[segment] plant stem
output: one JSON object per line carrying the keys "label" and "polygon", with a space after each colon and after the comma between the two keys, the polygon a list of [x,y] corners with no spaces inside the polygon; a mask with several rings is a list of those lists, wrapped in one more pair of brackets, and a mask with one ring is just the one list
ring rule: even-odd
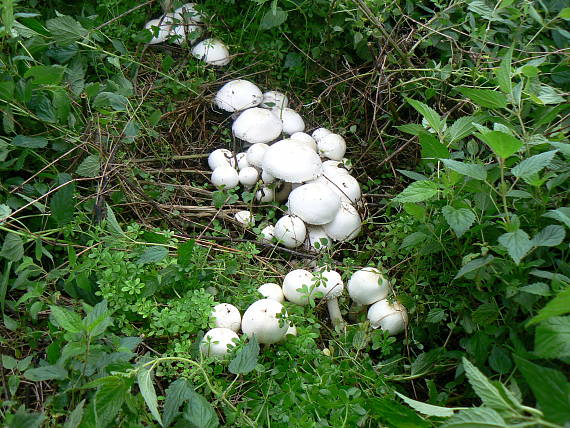
{"label": "plant stem", "polygon": [[327,306],[329,314],[332,324],[335,329],[338,327],[342,327],[346,324],[342,316],[338,303],[338,299],[336,298],[327,299]]}

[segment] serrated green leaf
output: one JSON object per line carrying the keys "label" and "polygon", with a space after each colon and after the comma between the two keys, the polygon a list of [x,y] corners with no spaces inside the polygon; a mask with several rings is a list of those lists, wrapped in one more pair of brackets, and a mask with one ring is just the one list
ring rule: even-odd
{"label": "serrated green leaf", "polygon": [[396,391],[395,394],[399,396],[403,401],[411,407],[418,412],[428,416],[445,417],[451,417],[454,413],[454,409],[445,407],[436,406],[426,403],[414,400]]}
{"label": "serrated green leaf", "polygon": [[278,7],[269,9],[262,18],[260,24],[260,29],[265,30],[273,28],[282,25],[286,21],[288,16],[287,12]]}
{"label": "serrated green leaf", "polygon": [[231,361],[228,368],[231,373],[236,374],[246,374],[250,372],[254,369],[257,364],[259,353],[260,347],[254,334],[250,339],[247,345],[237,352],[236,356]]}
{"label": "serrated green leaf", "polygon": [[161,246],[150,246],[143,252],[137,260],[137,264],[156,263],[161,261],[168,256],[168,248]]}
{"label": "serrated green leaf", "polygon": [[532,244],[535,246],[544,246],[548,247],[560,245],[563,241],[565,237],[565,230],[563,226],[557,225],[548,225],[532,238]]}
{"label": "serrated green leaf", "polygon": [[147,367],[141,367],[138,372],[137,377],[138,386],[141,393],[150,411],[153,416],[159,423],[162,427],[162,420],[158,410],[158,402],[156,392],[152,380],[152,370]]}
{"label": "serrated green leaf", "polygon": [[527,233],[520,229],[513,232],[505,233],[498,238],[498,242],[506,248],[508,253],[518,266],[520,262],[532,248],[533,244],[529,237]]}
{"label": "serrated green leaf", "polygon": [[95,177],[99,175],[100,167],[100,160],[98,155],[90,155],[84,159],[78,167],[76,171],[77,174],[83,177],[87,177],[91,178]]}
{"label": "serrated green leaf", "polygon": [[527,323],[527,327],[540,322],[549,318],[566,314],[570,312],[570,288],[567,288],[560,292],[541,309],[538,314],[534,317]]}
{"label": "serrated green leaf", "polygon": [[443,428],[507,428],[511,425],[508,425],[498,412],[492,409],[482,407],[484,408],[475,408],[462,410],[452,417],[441,426]]}
{"label": "serrated green leaf", "polygon": [[437,184],[431,181],[424,180],[412,183],[398,195],[394,199],[394,200],[402,203],[409,202],[413,203],[428,200],[432,198],[438,194],[439,190]]}
{"label": "serrated green leaf", "polygon": [[69,415],[66,419],[63,428],[78,428],[83,416],[84,411],[85,399],[83,399],[75,408]]}
{"label": "serrated green leaf", "polygon": [[45,148],[48,143],[47,139],[43,137],[33,137],[21,135],[17,135],[12,139],[11,144],[17,147],[30,148]]}
{"label": "serrated green leaf", "polygon": [[193,428],[215,428],[219,426],[219,422],[218,417],[211,404],[200,394],[195,394],[188,404],[186,409],[183,415],[186,420],[191,423]]}
{"label": "serrated green leaf", "polygon": [[430,107],[423,103],[419,101],[412,99],[407,98],[406,101],[415,109],[419,112],[428,123],[436,132],[440,132],[442,130],[444,123],[438,113]]}
{"label": "serrated green leaf", "polygon": [[471,135],[475,131],[475,127],[472,123],[476,121],[474,117],[470,116],[466,116],[458,119],[449,127],[445,130],[445,136],[451,145],[452,144],[465,138]]}
{"label": "serrated green leaf", "polygon": [[570,7],[565,7],[567,8],[564,8],[560,11],[558,16],[563,19],[569,20],[570,18]]}
{"label": "serrated green leaf", "polygon": [[128,99],[122,95],[116,93],[110,92],[100,92],[95,98],[93,102],[93,107],[106,109],[110,107],[112,109],[116,111],[127,111]]}
{"label": "serrated green leaf", "polygon": [[83,324],[81,317],[77,313],[61,307],[57,306],[50,306],[51,314],[57,325],[69,332],[74,333],[79,333],[85,330]]}
{"label": "serrated green leaf", "polygon": [[97,422],[97,426],[107,426],[113,422],[122,407],[129,389],[130,389],[124,378],[117,376],[109,376],[101,380],[101,384],[94,396],[94,406]]}
{"label": "serrated green leaf", "polygon": [[530,157],[524,160],[510,170],[514,176],[524,178],[529,177],[540,172],[543,169],[549,165],[554,157],[558,150],[554,150],[542,153]]}
{"label": "serrated green leaf", "polygon": [[24,78],[31,79],[34,85],[57,85],[62,81],[65,68],[60,65],[39,65],[30,67],[24,74]]}
{"label": "serrated green leaf", "polygon": [[70,223],[73,219],[74,216],[75,202],[74,194],[75,190],[75,183],[71,181],[67,181],[67,183],[52,195],[50,203],[51,215],[59,225],[64,225]]}
{"label": "serrated green leaf", "polygon": [[40,427],[45,419],[44,415],[40,413],[30,413],[26,412],[23,406],[14,414],[9,424],[5,426],[8,428],[40,428]]}
{"label": "serrated green leaf", "polygon": [[61,366],[53,365],[49,365],[36,368],[29,369],[24,372],[24,377],[31,381],[61,380],[66,379],[68,375],[67,370]]}
{"label": "serrated green leaf", "polygon": [[475,221],[476,218],[474,213],[470,209],[466,208],[462,208],[456,209],[449,205],[442,208],[442,213],[449,226],[451,227],[458,237],[460,237],[468,230],[469,230]]}
{"label": "serrated green leaf", "polygon": [[470,361],[463,357],[462,360],[466,375],[473,389],[486,406],[492,409],[503,411],[513,410],[512,406],[502,396],[499,391],[479,369],[473,365]]}
{"label": "serrated green leaf", "polygon": [[563,223],[568,227],[570,228],[570,207],[561,207],[554,210],[550,210],[546,213],[542,216],[557,220]]}
{"label": "serrated green leaf", "polygon": [[495,70],[495,74],[500,88],[503,93],[514,98],[513,96],[512,77],[512,70],[511,66],[513,49],[511,47],[504,55],[499,68]]}
{"label": "serrated green leaf", "polygon": [[523,142],[516,138],[510,135],[500,131],[491,131],[484,134],[478,134],[478,137],[490,147],[496,155],[504,159],[508,158],[520,150],[523,145]]}
{"label": "serrated green leaf", "polygon": [[0,255],[10,261],[16,262],[22,259],[24,255],[24,245],[22,240],[20,236],[11,232],[6,235]]}
{"label": "serrated green leaf", "polygon": [[465,163],[457,161],[450,159],[440,159],[446,167],[455,171],[463,175],[479,180],[485,180],[487,176],[487,172],[484,165],[478,164]]}
{"label": "serrated green leaf", "polygon": [[487,265],[491,263],[495,259],[491,254],[487,256],[478,258],[472,260],[467,263],[459,270],[454,279],[460,278],[467,274]]}
{"label": "serrated green leaf", "polygon": [[46,27],[59,45],[64,46],[72,43],[85,37],[89,32],[77,21],[69,16],[60,16],[46,21]]}
{"label": "serrated green leaf", "polygon": [[14,358],[8,355],[6,355],[2,354],[1,357],[2,367],[7,370],[12,370],[17,367],[17,365],[18,361]]}
{"label": "serrated green leaf", "polygon": [[422,158],[426,159],[449,158],[450,154],[446,146],[439,142],[437,138],[431,134],[427,133],[423,133],[419,135],[419,141],[422,148],[421,154]]}
{"label": "serrated green leaf", "polygon": [[570,316],[564,317],[552,317],[542,322],[537,326],[535,334],[535,352],[539,357],[546,358],[565,358],[570,357]]}
{"label": "serrated green leaf", "polygon": [[414,171],[403,170],[401,169],[397,169],[397,171],[401,173],[403,175],[413,180],[417,181],[428,180],[428,179],[429,178],[422,174],[418,173]]}
{"label": "serrated green leaf", "polygon": [[190,400],[195,394],[194,389],[190,383],[185,379],[181,378],[173,382],[166,391],[166,395],[163,412],[163,426],[168,427],[180,413],[179,409],[182,405]]}
{"label": "serrated green leaf", "polygon": [[195,240],[188,240],[178,246],[177,253],[178,258],[177,259],[178,265],[186,267],[192,265],[193,261],[193,257],[195,245]]}
{"label": "serrated green leaf", "polygon": [[399,130],[405,133],[413,135],[418,136],[425,133],[428,133],[426,129],[422,126],[419,124],[414,124],[408,124],[397,126],[395,127]]}
{"label": "serrated green leaf", "polygon": [[559,94],[556,89],[548,85],[542,84],[539,89],[539,91],[536,97],[542,105],[558,104],[566,102],[566,98]]}
{"label": "serrated green leaf", "polygon": [[463,87],[458,89],[459,92],[468,98],[474,103],[482,107],[488,108],[492,108],[501,109],[507,107],[507,100],[504,94],[500,92],[488,89],[483,89],[469,88]]}

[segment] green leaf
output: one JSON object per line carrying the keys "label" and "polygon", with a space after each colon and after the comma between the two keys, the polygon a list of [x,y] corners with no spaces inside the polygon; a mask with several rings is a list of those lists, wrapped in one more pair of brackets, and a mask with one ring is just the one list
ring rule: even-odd
{"label": "green leaf", "polygon": [[548,225],[532,238],[532,246],[544,246],[548,247],[560,245],[563,241],[565,237],[565,230],[563,226],[557,225]]}
{"label": "green leaf", "polygon": [[444,123],[438,113],[430,107],[423,103],[419,101],[413,99],[407,98],[406,101],[423,116],[431,127],[437,132],[440,132],[443,128]]}
{"label": "green leaf", "polygon": [[47,146],[48,142],[46,138],[42,137],[33,137],[18,135],[12,139],[11,144],[17,147],[30,148],[43,148]]}
{"label": "green leaf", "polygon": [[495,258],[491,255],[487,255],[487,256],[474,259],[465,264],[458,272],[454,278],[457,279],[462,277],[467,274],[487,265],[491,263]]}
{"label": "green leaf", "polygon": [[565,358],[570,357],[570,316],[564,317],[552,317],[542,322],[537,326],[535,336],[535,353],[542,358]]}
{"label": "green leaf", "polygon": [[369,411],[371,415],[378,415],[384,423],[384,425],[379,424],[376,426],[389,426],[395,428],[423,428],[432,427],[433,425],[422,418],[415,412],[407,406],[401,404],[391,397],[382,398],[376,397],[371,397],[364,402],[364,407]]}
{"label": "green leaf", "polygon": [[60,226],[70,223],[73,219],[74,215],[75,203],[74,195],[75,189],[75,183],[69,180],[67,184],[59,189],[52,195],[50,205],[51,211],[51,215]]}
{"label": "green leaf", "polygon": [[68,45],[85,37],[89,33],[79,22],[68,16],[60,16],[46,21],[46,27],[59,45]]}
{"label": "green leaf", "polygon": [[180,413],[180,406],[194,397],[195,393],[190,383],[185,378],[181,378],[171,383],[166,391],[166,395],[163,412],[163,426],[168,427]]}
{"label": "green leaf", "polygon": [[87,177],[92,178],[98,176],[100,172],[100,160],[98,155],[90,155],[84,159],[78,167],[76,171],[77,174],[83,177]]}
{"label": "green leaf", "polygon": [[473,365],[470,361],[463,357],[462,360],[466,375],[471,385],[476,393],[486,406],[492,409],[504,411],[514,410],[513,409],[510,403],[505,400],[499,391],[479,369]]}
{"label": "green leaf", "polygon": [[93,107],[97,108],[101,108],[105,109],[109,107],[116,111],[127,111],[128,99],[122,95],[111,92],[100,92],[95,98],[93,102]]}
{"label": "green leaf", "polygon": [[246,374],[250,372],[254,369],[257,364],[260,348],[255,335],[253,335],[250,339],[248,344],[241,349],[232,360],[229,365],[229,371],[234,374]]}
{"label": "green leaf", "polygon": [[563,19],[569,20],[570,18],[570,7],[565,7],[567,8],[564,8],[560,11],[558,16]]}
{"label": "green leaf", "polygon": [[540,406],[546,420],[563,425],[567,423],[570,419],[570,384],[563,373],[557,370],[543,367],[535,364],[515,355],[516,364],[527,382]]}
{"label": "green leaf", "polygon": [[107,203],[106,205],[106,219],[108,224],[108,228],[111,232],[115,234],[124,235],[124,232],[118,222],[113,210],[112,209]]}
{"label": "green leaf", "polygon": [[79,333],[84,331],[84,326],[80,315],[75,312],[69,310],[62,307],[56,306],[50,306],[51,315],[56,322],[58,326],[64,329],[69,332],[74,333]]}
{"label": "green leaf", "polygon": [[195,240],[188,240],[178,246],[177,253],[178,258],[177,261],[180,266],[187,267],[192,265],[194,260],[193,257],[195,245]]}
{"label": "green leaf", "polygon": [[413,182],[398,195],[394,199],[395,201],[403,203],[407,202],[411,202],[411,203],[424,201],[432,198],[437,195],[439,191],[436,183],[426,180]]}
{"label": "green leaf", "polygon": [[16,262],[22,259],[24,255],[24,247],[23,242],[20,236],[14,233],[10,232],[6,235],[0,255],[10,261]]}
{"label": "green leaf", "polygon": [[403,175],[413,180],[417,181],[428,180],[428,179],[429,178],[422,174],[418,173],[414,171],[403,170],[401,169],[397,169],[397,171],[401,173]]}
{"label": "green leaf", "polygon": [[451,417],[454,413],[454,409],[445,407],[436,406],[426,403],[414,400],[397,392],[394,393],[398,396],[411,407],[418,412],[428,416],[445,417]]}
{"label": "green leaf", "polygon": [[550,210],[546,213],[542,216],[557,220],[563,223],[568,227],[570,228],[570,207],[560,207],[560,208],[554,210]]}
{"label": "green leaf", "polygon": [[84,411],[85,399],[83,399],[75,408],[69,415],[66,419],[63,428],[78,428],[83,416]]}
{"label": "green leaf", "polygon": [[163,246],[150,246],[143,252],[137,260],[137,264],[156,263],[161,261],[168,256],[168,248]]}
{"label": "green leaf", "polygon": [[419,141],[422,148],[421,154],[422,158],[427,159],[450,158],[450,153],[446,146],[439,142],[437,138],[431,134],[427,133],[423,133],[419,135]]}
{"label": "green leaf", "polygon": [[511,156],[519,150],[523,146],[523,142],[516,138],[510,135],[500,131],[491,131],[484,134],[477,134],[479,138],[489,146],[497,156],[505,159]]}
{"label": "green leaf", "polygon": [[539,89],[537,97],[540,102],[545,105],[554,104],[558,104],[566,102],[565,97],[558,93],[556,89],[548,85],[542,84]]}
{"label": "green leaf", "polygon": [[475,131],[475,127],[472,123],[476,121],[474,117],[470,116],[466,116],[458,119],[449,127],[445,130],[445,136],[449,141],[450,144],[463,139],[470,135]]}
{"label": "green leaf", "polygon": [[[108,377],[101,379],[101,385],[95,394],[94,400],[95,404],[95,412],[97,419],[97,427],[106,427],[114,421],[124,402],[130,388],[125,379],[118,376],[108,376]],[[117,426],[114,422],[112,426]]]}
{"label": "green leaf", "polygon": [[40,427],[45,419],[45,416],[41,413],[30,413],[26,412],[23,406],[14,414],[9,424],[6,425],[7,428],[40,428]]}
{"label": "green leaf", "polygon": [[466,208],[455,209],[454,207],[448,205],[442,208],[442,213],[448,224],[454,231],[458,237],[461,237],[466,231],[470,229],[474,222],[476,218],[474,213],[470,209]]}
{"label": "green leaf", "polygon": [[31,381],[61,380],[66,379],[68,375],[67,370],[60,366],[54,365],[49,365],[41,367],[29,369],[24,372],[24,377]]}
{"label": "green leaf", "polygon": [[504,94],[500,92],[488,89],[479,89],[462,87],[457,89],[459,92],[468,98],[474,103],[482,107],[488,108],[492,108],[501,109],[507,107],[507,99]]}
{"label": "green leaf", "polygon": [[141,393],[151,413],[161,426],[162,424],[162,420],[158,410],[158,404],[157,397],[151,376],[152,372],[151,368],[145,367],[141,367],[138,372],[137,377],[138,386]]}
{"label": "green leaf", "polygon": [[2,223],[12,212],[12,210],[8,205],[4,204],[0,204],[0,223]]}
{"label": "green leaf", "polygon": [[183,415],[186,420],[191,423],[193,428],[215,428],[219,426],[219,422],[218,417],[211,404],[200,394],[195,394],[193,398],[190,401]]}
{"label": "green leaf", "polygon": [[443,424],[440,428],[507,428],[509,427],[499,413],[492,409],[488,408],[473,408],[460,411]]}
{"label": "green leaf", "polygon": [[273,28],[282,25],[286,21],[288,16],[287,12],[278,7],[272,8],[265,13],[261,20],[259,28],[265,30]]}
{"label": "green leaf", "polygon": [[102,301],[96,304],[86,316],[83,322],[86,330],[90,333],[91,337],[96,337],[103,333],[113,322],[108,309],[106,300],[102,300]]}
{"label": "green leaf", "polygon": [[426,129],[422,126],[419,124],[412,123],[414,124],[408,124],[397,126],[395,127],[399,130],[405,133],[413,135],[418,136],[422,134],[428,133]]}
{"label": "green leaf", "polygon": [[520,229],[516,230],[517,231],[505,233],[498,238],[499,243],[507,249],[508,253],[518,266],[520,262],[532,248],[533,244],[529,237],[527,233]]}
{"label": "green leaf", "polygon": [[16,368],[17,366],[18,361],[14,358],[8,355],[1,355],[1,357],[2,367],[7,370],[12,370]]}
{"label": "green leaf", "polygon": [[62,81],[65,69],[63,66],[57,65],[39,65],[31,67],[25,72],[24,77],[32,79],[33,84],[38,85],[57,85]]}
{"label": "green leaf", "polygon": [[558,150],[554,150],[542,153],[530,157],[526,159],[521,162],[516,166],[511,169],[511,173],[515,176],[524,178],[529,177],[540,172],[543,169],[549,165],[554,157]]}
{"label": "green leaf", "polygon": [[463,175],[479,180],[485,180],[487,176],[487,172],[484,165],[479,164],[475,164],[465,163],[449,159],[440,159],[446,167],[455,171]]}
{"label": "green leaf", "polygon": [[560,292],[541,309],[538,314],[534,317],[527,323],[527,327],[540,322],[549,318],[566,314],[570,312],[570,288],[567,288]]}
{"label": "green leaf", "polygon": [[503,93],[509,96],[513,97],[513,90],[511,77],[512,73],[511,65],[513,48],[510,48],[503,57],[499,68],[495,70],[495,74],[500,88]]}

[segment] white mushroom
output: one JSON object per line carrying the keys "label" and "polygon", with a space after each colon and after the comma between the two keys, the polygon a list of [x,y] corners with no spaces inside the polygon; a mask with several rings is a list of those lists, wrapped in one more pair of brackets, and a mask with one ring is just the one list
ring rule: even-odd
{"label": "white mushroom", "polygon": [[[349,175],[352,168],[352,164],[345,158],[341,161],[331,160],[323,161],[323,174],[326,178],[335,174],[342,174]],[[346,160],[347,164],[344,163]]]}
{"label": "white mushroom", "polygon": [[246,227],[251,227],[255,225],[255,219],[253,215],[250,211],[244,210],[243,210],[234,214],[234,216],[235,220],[239,222],[241,224]]}
{"label": "white mushroom", "polygon": [[331,131],[325,128],[317,128],[317,129],[313,131],[311,135],[315,140],[318,143],[323,137],[332,133]]}
{"label": "white mushroom", "polygon": [[256,143],[249,147],[246,153],[246,159],[250,166],[261,168],[262,164],[265,154],[269,147],[266,143]]}
{"label": "white mushroom", "polygon": [[245,152],[241,152],[236,154],[236,159],[237,167],[240,171],[245,168],[250,166],[247,160],[247,156]]}
{"label": "white mushroom", "polygon": [[391,335],[395,335],[405,330],[408,323],[408,315],[405,307],[396,301],[392,304],[385,299],[383,299],[370,306],[367,317],[372,328],[380,328],[386,331]]}
{"label": "white mushroom", "polygon": [[286,318],[287,314],[282,304],[272,299],[262,299],[253,303],[244,313],[242,319],[242,331],[250,337],[254,335],[259,343],[266,344],[271,344],[279,342],[285,335],[288,329],[289,324],[279,319],[278,315],[282,313]]}
{"label": "white mushroom", "polygon": [[259,105],[263,97],[261,90],[253,83],[249,81],[241,79],[236,80],[232,80],[221,87],[216,94],[214,101],[217,106],[221,109],[230,112],[241,111]]}
{"label": "white mushroom", "polygon": [[306,235],[306,226],[300,218],[288,215],[286,215],[279,219],[275,225],[275,229],[274,234],[275,238],[287,248],[295,248],[299,246],[304,242]]}
{"label": "white mushroom", "polygon": [[333,270],[320,270],[314,273],[318,282],[312,294],[321,293],[323,297],[322,298],[326,300],[329,314],[332,324],[336,327],[342,325],[344,322],[338,303],[338,299],[342,294],[345,287],[340,274]]}
{"label": "white mushroom", "polygon": [[361,190],[358,181],[353,177],[351,175],[340,172],[332,173],[329,172],[329,174],[320,178],[324,182],[343,200],[352,203],[357,202],[361,197]]}
{"label": "white mushroom", "polygon": [[230,61],[228,48],[219,40],[215,39],[203,39],[200,43],[196,44],[192,50],[192,55],[208,64],[216,66],[222,66],[227,65]]}
{"label": "white mushroom", "polygon": [[230,150],[226,149],[215,149],[208,157],[208,165],[212,171],[221,166],[231,166],[234,162],[234,158],[233,154]]}
{"label": "white mushroom", "polygon": [[308,145],[309,147],[315,151],[317,151],[317,145],[313,137],[310,136],[310,135],[303,132],[294,132],[290,137],[291,140],[299,141],[304,143]]}
{"label": "white mushroom", "polygon": [[274,201],[274,190],[271,188],[264,186],[263,185],[255,194],[255,200],[262,203],[266,203]]}
{"label": "white mushroom", "polygon": [[259,176],[257,169],[253,167],[247,167],[240,170],[239,175],[239,180],[241,184],[247,187],[252,187],[257,183]]}
{"label": "white mushroom", "polygon": [[203,15],[195,9],[195,3],[186,3],[175,10],[172,15],[174,18],[182,22],[192,22],[199,23],[203,21]]}
{"label": "white mushroom", "polygon": [[275,177],[290,183],[299,183],[315,179],[322,174],[322,163],[317,153],[305,144],[301,142],[287,139],[276,142],[270,146],[263,157],[262,168]]}
{"label": "white mushroom", "polygon": [[274,182],[275,181],[275,177],[268,173],[267,171],[263,170],[261,174],[261,178],[264,184],[270,184]]}
{"label": "white mushroom", "polygon": [[195,43],[202,33],[201,27],[191,24],[172,24],[170,29],[169,38],[171,40],[178,45],[183,45],[187,40],[190,45],[192,45]]}
{"label": "white mushroom", "polygon": [[288,203],[289,209],[291,213],[299,217],[308,224],[315,225],[322,225],[333,221],[341,205],[341,201],[339,197],[330,187],[325,184],[317,182],[313,182],[301,186],[293,190],[289,196]]}
{"label": "white mushroom", "polygon": [[258,288],[258,292],[264,297],[270,299],[276,300],[280,303],[283,303],[285,299],[282,288],[278,284],[274,283],[264,283]]}
{"label": "white mushroom", "polygon": [[317,144],[318,151],[320,155],[329,159],[341,161],[342,160],[346,151],[346,143],[343,137],[337,134],[332,133],[327,135],[326,135],[320,139]]}
{"label": "white mushroom", "polygon": [[312,272],[302,269],[296,269],[287,274],[284,279],[282,288],[285,298],[292,303],[303,306],[309,303],[309,296],[311,295],[314,288],[314,280]]}
{"label": "white mushroom", "polygon": [[263,100],[260,106],[264,108],[271,109],[275,108],[282,109],[288,107],[288,99],[286,95],[278,91],[268,91],[263,94]]}
{"label": "white mushroom", "polygon": [[235,332],[227,328],[215,328],[208,331],[204,336],[200,344],[200,350],[203,355],[212,357],[221,358],[227,355],[231,347],[235,346],[235,342],[239,340],[239,338]]}
{"label": "white mushroom", "polygon": [[235,137],[250,144],[263,143],[268,143],[276,139],[281,135],[282,129],[282,122],[268,110],[256,107],[248,109],[242,112],[234,122],[232,126],[232,131]]}
{"label": "white mushroom", "polygon": [[361,218],[357,210],[353,206],[346,202],[341,202],[341,206],[332,222],[324,224],[323,228],[326,234],[334,240],[341,241],[348,241],[357,237],[361,230]]}
{"label": "white mushroom", "polygon": [[152,39],[147,43],[152,44],[156,44],[165,42],[167,40],[170,33],[170,24],[162,19],[152,19],[146,23],[144,28],[152,32]]}
{"label": "white mushroom", "polygon": [[227,189],[236,187],[239,183],[239,179],[238,172],[230,165],[225,166],[223,165],[216,168],[212,173],[211,177],[211,181],[214,186],[219,187],[223,186]]}
{"label": "white mushroom", "polygon": [[274,238],[275,228],[273,225],[268,225],[263,228],[260,233],[262,238],[261,237],[262,242],[266,242],[268,243],[272,242],[273,238]]}
{"label": "white mushroom", "polygon": [[390,290],[389,282],[377,269],[370,267],[366,267],[353,273],[347,284],[348,293],[355,302],[360,305],[369,305],[378,301],[386,298]]}
{"label": "white mushroom", "polygon": [[322,226],[308,225],[307,228],[307,236],[306,240],[304,244],[304,248],[308,251],[321,252],[332,245],[332,239],[327,235]]}
{"label": "white mushroom", "polygon": [[290,135],[295,133],[304,131],[305,127],[305,124],[301,116],[295,111],[289,108],[277,109],[279,108],[275,108],[271,111],[283,122],[283,133]]}
{"label": "white mushroom", "polygon": [[237,333],[240,329],[241,325],[241,315],[238,309],[233,305],[226,303],[222,303],[215,306],[212,311],[211,316],[214,320],[215,327],[220,328],[226,328],[231,330]]}

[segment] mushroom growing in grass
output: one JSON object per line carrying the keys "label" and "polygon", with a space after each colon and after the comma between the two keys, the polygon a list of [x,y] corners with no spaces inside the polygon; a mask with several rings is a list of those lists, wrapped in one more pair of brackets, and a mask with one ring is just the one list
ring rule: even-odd
{"label": "mushroom growing in grass", "polygon": [[322,225],[333,221],[341,205],[341,201],[339,197],[330,187],[317,181],[303,185],[295,189],[290,193],[288,203],[289,209],[291,213],[299,217],[308,224],[315,225]]}
{"label": "mushroom growing in grass", "polygon": [[191,24],[172,24],[170,31],[170,38],[174,43],[178,45],[182,45],[187,41],[191,46],[195,43],[202,33],[201,27]]}
{"label": "mushroom growing in grass", "polygon": [[366,267],[353,273],[347,284],[348,293],[353,301],[360,305],[369,305],[386,298],[390,290],[389,282],[378,270],[372,267]]}
{"label": "mushroom growing in grass", "polygon": [[370,322],[371,327],[376,329],[379,328],[386,331],[391,335],[395,335],[405,330],[408,323],[408,315],[405,307],[398,302],[391,303],[387,300],[383,299],[371,305],[368,311],[367,317]]}
{"label": "mushroom growing in grass", "polygon": [[247,156],[245,152],[241,152],[236,154],[236,159],[237,167],[240,171],[245,168],[250,166],[247,160]]}
{"label": "mushroom growing in grass", "polygon": [[361,230],[362,221],[359,212],[350,204],[343,201],[333,221],[324,225],[323,228],[326,234],[334,240],[343,242],[351,240],[358,236]]}
{"label": "mushroom growing in grass", "polygon": [[182,22],[192,22],[199,23],[203,21],[203,15],[195,9],[195,3],[186,3],[175,10],[172,15],[174,18]]}
{"label": "mushroom growing in grass", "polygon": [[278,91],[268,91],[263,94],[263,99],[261,105],[261,107],[265,108],[270,109],[276,108],[281,109],[288,107],[288,99],[286,95]]}
{"label": "mushroom growing in grass", "polygon": [[245,227],[251,227],[255,225],[255,221],[254,217],[251,212],[246,210],[243,210],[236,213],[235,212],[234,218],[241,224]]}
{"label": "mushroom growing in grass", "polygon": [[192,52],[193,56],[211,65],[218,66],[223,66],[228,64],[230,60],[228,48],[219,40],[215,39],[204,39],[193,47]]}
{"label": "mushroom growing in grass", "polygon": [[208,157],[208,165],[212,171],[221,166],[233,166],[234,158],[233,154],[230,150],[226,149],[215,149]]}
{"label": "mushroom growing in grass", "polygon": [[301,183],[307,181],[314,180],[322,174],[322,163],[318,154],[305,144],[301,142],[289,139],[285,139],[275,143],[268,148],[264,155],[261,167],[275,177],[289,183]]}
{"label": "mushroom growing in grass", "polygon": [[152,39],[147,43],[152,44],[156,44],[165,42],[167,40],[170,33],[170,24],[163,19],[152,19],[146,23],[144,28],[152,32]]}
{"label": "mushroom growing in grass", "polygon": [[253,83],[247,80],[239,79],[237,80],[232,80],[221,87],[216,94],[214,101],[219,108],[228,112],[232,112],[244,110],[258,105],[261,103],[263,96],[261,90]]}
{"label": "mushroom growing in grass", "polygon": [[274,199],[274,190],[271,188],[264,186],[255,192],[255,200],[259,202],[264,203],[272,202]]}
{"label": "mushroom growing in grass", "polygon": [[320,253],[327,248],[331,247],[332,243],[332,239],[327,235],[322,226],[308,225],[307,228],[307,237],[303,247],[308,251]]}
{"label": "mushroom growing in grass", "polygon": [[239,180],[241,184],[248,188],[253,187],[257,183],[259,176],[257,169],[253,167],[245,167],[239,171]]}
{"label": "mushroom growing in grass", "polygon": [[257,143],[250,146],[246,152],[246,159],[250,166],[260,168],[265,154],[269,147],[266,143]]}
{"label": "mushroom growing in grass", "polygon": [[309,298],[313,285],[313,274],[307,270],[301,269],[297,269],[292,271],[291,271],[285,276],[282,288],[285,298],[292,303],[303,306],[309,303]]}
{"label": "mushroom growing in grass", "polygon": [[261,235],[261,240],[262,242],[271,243],[274,237],[275,231],[275,227],[272,225],[267,225],[262,229],[260,233]]}
{"label": "mushroom growing in grass", "polygon": [[264,283],[259,287],[257,291],[264,297],[270,299],[276,300],[280,303],[283,303],[285,299],[282,288],[278,284],[274,283]]}
{"label": "mushroom growing in grass", "polygon": [[232,126],[232,131],[236,138],[244,141],[249,144],[264,143],[268,143],[278,138],[281,134],[283,127],[282,122],[268,110],[255,107],[243,111],[234,122]]}
{"label": "mushroom growing in grass", "polygon": [[233,305],[226,303],[222,303],[215,306],[212,311],[211,316],[214,320],[215,326],[218,328],[226,328],[231,330],[237,333],[241,327],[241,315],[238,309]]}
{"label": "mushroom growing in grass", "polygon": [[202,354],[208,357],[223,358],[229,353],[229,351],[239,339],[238,335],[230,329],[226,328],[214,328],[207,332],[200,343],[200,350]]}
{"label": "mushroom growing in grass", "polygon": [[212,172],[211,179],[212,184],[217,187],[221,187],[224,186],[224,188],[228,189],[236,187],[239,183],[239,179],[238,172],[230,165],[225,166],[223,165],[218,167]]}
{"label": "mushroom growing in grass", "polygon": [[291,140],[302,142],[309,146],[309,147],[315,151],[317,151],[317,145],[313,137],[312,138],[309,134],[302,132],[294,132],[290,137]]}
{"label": "mushroom growing in grass", "polygon": [[295,111],[289,108],[285,108],[281,109],[275,108],[271,111],[283,122],[283,132],[286,134],[291,135],[297,132],[303,132],[305,128],[305,124],[301,116]]}
{"label": "mushroom growing in grass", "polygon": [[275,225],[274,234],[275,238],[287,248],[295,248],[303,244],[306,237],[306,227],[303,221],[297,217],[289,215],[285,215],[278,220]]}
{"label": "mushroom growing in grass", "polygon": [[250,337],[254,335],[259,343],[266,344],[271,344],[279,342],[285,336],[289,326],[288,322],[281,320],[278,315],[283,314],[286,318],[287,314],[282,304],[275,300],[271,299],[261,299],[250,305],[243,315],[242,320],[242,331]]}
{"label": "mushroom growing in grass", "polygon": [[337,134],[333,133],[326,135],[319,140],[317,144],[318,151],[320,155],[329,159],[335,160],[339,161],[343,159],[346,151],[346,143],[343,137]]}
{"label": "mushroom growing in grass", "polygon": [[336,171],[323,176],[319,179],[324,182],[336,193],[337,193],[342,200],[346,200],[353,204],[361,198],[361,191],[359,183],[355,178],[348,174],[343,173],[339,171]]}
{"label": "mushroom growing in grass", "polygon": [[326,128],[322,128],[322,127],[314,130],[311,135],[317,143],[324,137],[327,135],[331,134],[332,132]]}
{"label": "mushroom growing in grass", "polygon": [[317,285],[312,293],[322,293],[322,298],[326,300],[330,319],[334,327],[338,327],[344,324],[344,322],[338,303],[338,298],[343,294],[344,286],[341,276],[338,272],[331,270],[319,270],[314,274],[317,279]]}

